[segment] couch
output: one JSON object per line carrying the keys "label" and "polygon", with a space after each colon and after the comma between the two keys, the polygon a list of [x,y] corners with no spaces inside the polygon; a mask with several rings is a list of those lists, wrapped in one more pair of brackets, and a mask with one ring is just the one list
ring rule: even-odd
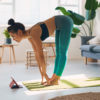
{"label": "couch", "polygon": [[87,64],[87,58],[97,59],[95,60],[100,59],[100,45],[90,44],[88,44],[88,41],[94,37],[87,37],[87,38],[81,41],[81,48],[80,46],[81,52],[81,54],[84,58],[85,56],[85,64]]}

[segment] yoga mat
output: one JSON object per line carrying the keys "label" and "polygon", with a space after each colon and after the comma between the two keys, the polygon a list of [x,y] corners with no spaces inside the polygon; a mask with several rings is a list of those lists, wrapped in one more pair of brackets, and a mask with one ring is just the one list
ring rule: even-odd
{"label": "yoga mat", "polygon": [[100,77],[94,77],[90,78],[72,78],[62,79],[60,80],[59,85],[47,86],[40,85],[42,84],[38,81],[33,81],[35,80],[31,81],[26,81],[22,82],[24,86],[26,86],[27,89],[31,91],[37,91],[46,90],[50,90],[65,89],[75,88],[90,87],[95,87],[100,86]]}

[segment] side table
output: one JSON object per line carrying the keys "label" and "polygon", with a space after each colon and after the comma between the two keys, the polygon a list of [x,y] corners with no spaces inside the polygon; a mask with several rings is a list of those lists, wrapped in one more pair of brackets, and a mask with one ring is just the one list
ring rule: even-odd
{"label": "side table", "polygon": [[1,61],[2,64],[2,61],[4,53],[4,48],[8,48],[7,47],[10,49],[9,52],[10,53],[9,56],[9,62],[11,65],[11,52],[12,50],[13,58],[14,63],[16,63],[15,53],[14,48],[14,46],[17,46],[17,44],[3,44],[1,45],[0,46],[2,48]]}

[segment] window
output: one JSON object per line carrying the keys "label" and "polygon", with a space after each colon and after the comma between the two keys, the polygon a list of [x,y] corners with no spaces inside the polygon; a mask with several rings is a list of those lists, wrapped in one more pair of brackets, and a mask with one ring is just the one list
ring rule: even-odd
{"label": "window", "polygon": [[32,0],[15,0],[15,7],[16,5],[15,12],[15,20],[23,23],[24,24],[33,24],[37,22],[38,22],[40,15],[39,16],[40,12],[40,3],[39,5],[40,0],[34,0],[36,1]]}
{"label": "window", "polygon": [[31,24],[32,25],[40,21],[42,21],[48,19],[50,17],[54,16],[54,15],[59,13],[54,9],[58,6],[62,6],[69,10],[73,10],[73,11],[81,13],[80,12],[79,7],[81,6],[80,3],[81,5],[80,1],[82,0],[0,0],[0,25],[5,24],[3,25],[7,24],[7,23],[10,18],[14,18],[16,22],[20,22],[26,25],[29,24],[29,25]]}
{"label": "window", "polygon": [[41,0],[34,0],[36,1],[32,0],[0,0],[0,25],[5,24],[3,25],[7,24],[7,23],[10,18],[14,18],[16,22],[17,21],[20,22],[24,24],[33,24],[38,21],[39,17],[39,12],[40,14],[39,10],[40,10],[39,6],[40,8],[39,4],[40,6],[39,1]]}
{"label": "window", "polygon": [[67,10],[71,10],[77,13],[81,13],[80,9],[81,5],[80,1],[81,3],[81,0],[58,0],[58,6],[62,6],[63,7]]}
{"label": "window", "polygon": [[40,21],[46,20],[48,18],[55,15],[55,8],[57,5],[57,1],[55,0],[0,0],[0,25],[5,24],[3,25],[7,24],[7,23],[10,18],[14,18],[16,20],[14,21],[20,22],[26,25],[28,24],[28,25],[32,24],[32,25]]}
{"label": "window", "polygon": [[14,4],[13,5],[14,1],[15,0],[0,0],[0,24],[5,24],[6,22],[7,24],[8,18],[14,17],[13,16],[14,8],[13,10],[14,6],[13,8]]}

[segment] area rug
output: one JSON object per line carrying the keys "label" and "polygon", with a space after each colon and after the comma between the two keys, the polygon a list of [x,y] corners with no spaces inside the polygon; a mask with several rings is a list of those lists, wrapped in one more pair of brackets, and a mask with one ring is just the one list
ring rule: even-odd
{"label": "area rug", "polygon": [[96,92],[98,93],[94,92],[88,92],[90,93],[85,93],[75,94],[62,96],[56,97],[48,100],[100,100],[100,93]]}
{"label": "area rug", "polygon": [[31,81],[26,81],[22,82],[24,86],[26,86],[27,89],[31,91],[37,91],[46,90],[50,90],[65,89],[75,88],[90,87],[95,87],[100,86],[100,77],[94,77],[90,78],[71,78],[61,79],[59,83],[59,85],[47,86],[40,85],[42,84],[38,81],[33,81],[35,80]]}

